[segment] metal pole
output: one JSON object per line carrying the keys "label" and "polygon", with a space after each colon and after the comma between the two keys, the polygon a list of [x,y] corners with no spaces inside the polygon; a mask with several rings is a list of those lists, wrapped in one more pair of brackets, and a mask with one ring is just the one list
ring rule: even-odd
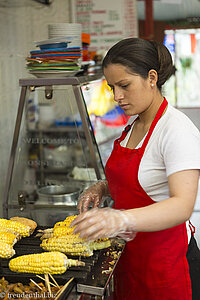
{"label": "metal pole", "polygon": [[101,179],[102,179],[99,169],[96,157],[93,140],[92,141],[91,134],[92,130],[90,130],[90,129],[87,122],[88,118],[87,114],[85,110],[84,104],[82,100],[80,92],[80,88],[77,86],[73,86],[73,88],[79,111],[82,122],[83,127],[86,137],[87,142],[90,152],[91,158],[96,175],[98,180]]}
{"label": "metal pole", "polygon": [[11,183],[12,176],[14,165],[15,158],[18,140],[19,136],[20,128],[23,112],[27,87],[23,86],[22,86],[19,103],[17,115],[16,122],[11,150],[10,158],[8,167],[8,171],[6,179],[5,189],[3,201],[3,214],[4,218],[8,218],[8,196]]}

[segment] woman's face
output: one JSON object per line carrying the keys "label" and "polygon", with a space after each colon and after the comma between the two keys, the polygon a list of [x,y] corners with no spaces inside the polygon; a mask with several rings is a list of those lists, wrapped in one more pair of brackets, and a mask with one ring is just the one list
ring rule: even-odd
{"label": "woman's face", "polygon": [[126,115],[131,115],[140,114],[147,110],[151,104],[153,100],[153,95],[152,82],[150,78],[144,79],[141,76],[132,74],[129,72],[127,68],[120,64],[109,64],[104,70],[104,74],[108,84],[112,90],[114,95],[114,99],[124,111]]}

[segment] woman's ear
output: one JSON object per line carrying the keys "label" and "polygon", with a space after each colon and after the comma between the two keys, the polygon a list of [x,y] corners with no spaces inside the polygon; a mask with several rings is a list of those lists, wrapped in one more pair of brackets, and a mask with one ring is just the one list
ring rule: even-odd
{"label": "woman's ear", "polygon": [[151,69],[148,74],[148,77],[151,87],[156,86],[157,80],[158,80],[158,76],[157,71],[156,71],[153,69]]}

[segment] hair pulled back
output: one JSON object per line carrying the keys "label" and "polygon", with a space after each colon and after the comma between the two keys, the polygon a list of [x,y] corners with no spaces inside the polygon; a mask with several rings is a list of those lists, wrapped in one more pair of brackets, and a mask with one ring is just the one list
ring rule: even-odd
{"label": "hair pulled back", "polygon": [[172,58],[170,53],[166,47],[163,44],[138,38],[127,38],[120,41],[110,48],[103,60],[102,67],[105,68],[110,64],[120,64],[128,68],[131,73],[137,74],[145,79],[148,77],[148,73],[152,68],[157,72],[158,76],[157,87],[161,90],[162,86],[171,75],[173,69]]}

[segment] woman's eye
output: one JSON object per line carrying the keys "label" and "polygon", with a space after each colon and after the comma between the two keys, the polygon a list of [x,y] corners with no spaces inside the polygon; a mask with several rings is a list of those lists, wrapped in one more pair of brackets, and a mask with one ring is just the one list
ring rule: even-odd
{"label": "woman's eye", "polygon": [[120,86],[124,89],[125,89],[130,85],[128,84]]}

